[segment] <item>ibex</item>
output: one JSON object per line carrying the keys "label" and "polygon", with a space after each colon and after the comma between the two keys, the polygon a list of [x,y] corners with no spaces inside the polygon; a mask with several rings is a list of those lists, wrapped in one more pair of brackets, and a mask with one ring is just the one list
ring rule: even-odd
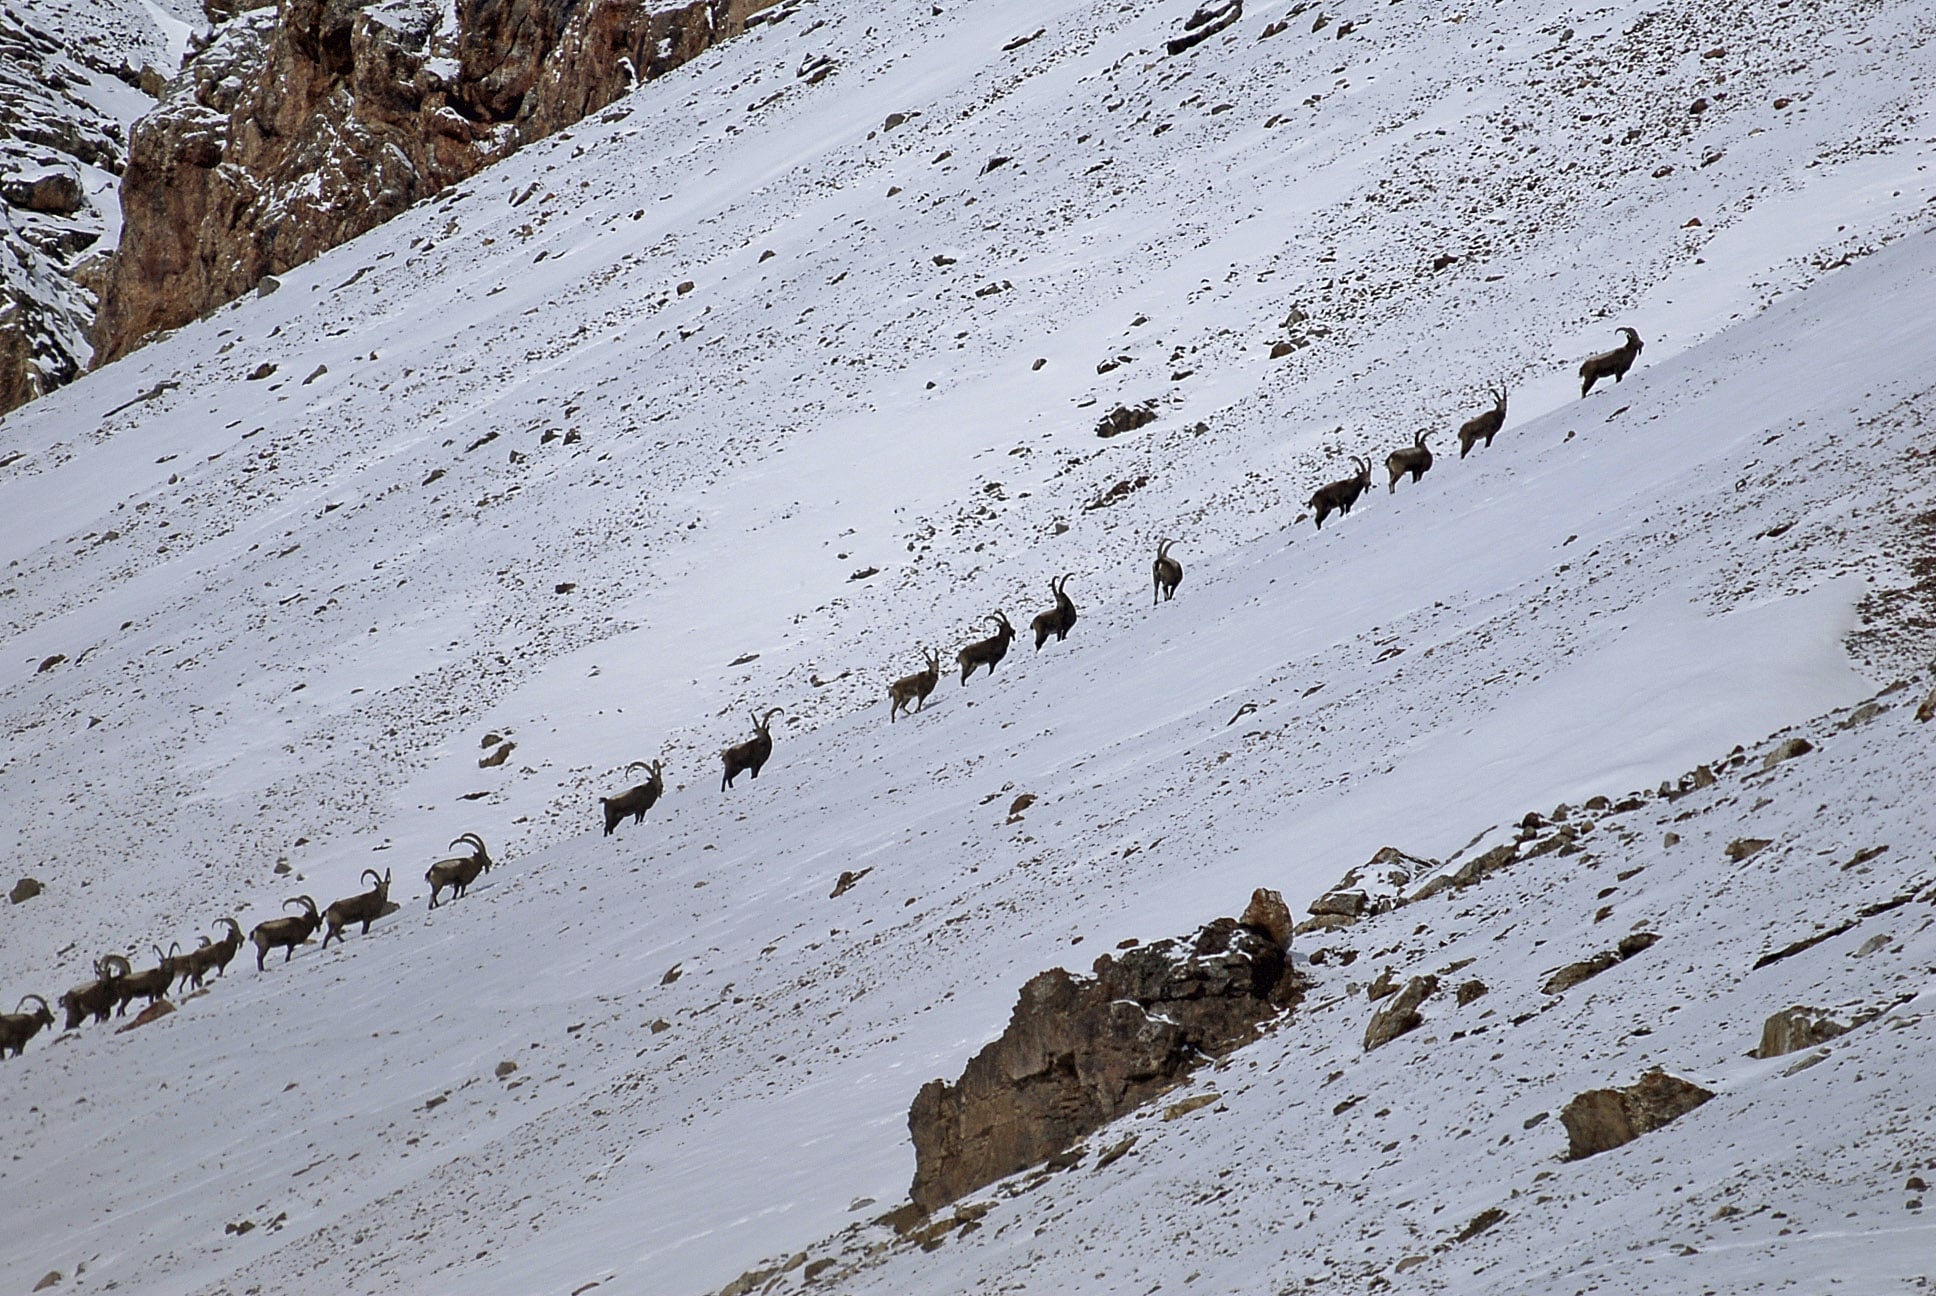
{"label": "ibex", "polygon": [[1426,442],[1430,435],[1429,431],[1421,431],[1415,435],[1413,445],[1393,452],[1387,457],[1386,464],[1389,474],[1388,493],[1395,493],[1396,482],[1409,473],[1415,484],[1432,465],[1433,459]]}
{"label": "ibex", "polygon": [[[36,994],[23,995],[15,1012],[0,1015],[0,1057],[6,1057],[10,1049],[13,1057],[21,1056],[27,1043],[43,1028],[52,1028],[53,1015],[44,998]],[[19,1011],[30,999],[38,1005],[35,1010],[28,1012]]]}
{"label": "ibex", "polygon": [[1054,606],[1033,618],[1031,624],[1035,637],[1035,648],[1038,652],[1052,634],[1061,643],[1077,621],[1077,609],[1065,592],[1066,582],[1071,578],[1072,573],[1051,582],[1051,589],[1055,599]]}
{"label": "ibex", "polygon": [[118,1001],[118,981],[132,970],[126,959],[119,955],[112,954],[97,958],[94,967],[96,979],[71,989],[60,997],[59,1001],[65,1013],[64,1030],[76,1029],[90,1015],[96,1022],[105,1022]]}
{"label": "ibex", "polygon": [[380,877],[373,868],[366,868],[360,878],[372,881],[372,889],[334,902],[325,910],[324,918],[327,928],[322,945],[326,948],[332,939],[341,939],[342,929],[352,923],[360,923],[361,934],[367,934],[372,921],[381,916],[388,902],[390,870],[386,869]]}
{"label": "ibex", "polygon": [[1457,434],[1460,446],[1460,459],[1464,459],[1475,444],[1482,439],[1489,450],[1496,433],[1502,428],[1507,410],[1507,394],[1503,387],[1495,391],[1488,389],[1496,402],[1494,408],[1469,419],[1460,426]]}
{"label": "ibex", "polygon": [[1153,566],[1154,589],[1153,594],[1153,607],[1160,600],[1166,601],[1173,596],[1182,579],[1183,572],[1181,562],[1169,556],[1168,550],[1176,541],[1169,539],[1161,539]]}
{"label": "ibex", "polygon": [[890,703],[890,724],[894,721],[897,711],[906,713],[910,702],[914,703],[914,712],[924,707],[926,697],[932,693],[938,682],[940,663],[939,653],[922,648],[921,653],[926,666],[924,670],[896,679],[888,688]]}
{"label": "ibex", "polygon": [[181,986],[192,984],[197,989],[202,988],[206,976],[211,969],[221,975],[244,941],[241,930],[234,917],[225,917],[216,921],[218,926],[226,924],[228,931],[219,941],[211,942],[204,936],[197,949],[181,954],[178,964]]}
{"label": "ibex", "polygon": [[1582,398],[1586,396],[1600,378],[1612,377],[1618,384],[1643,350],[1643,343],[1636,331],[1626,326],[1618,330],[1627,337],[1622,346],[1614,350],[1590,356],[1581,365],[1579,371],[1583,381]]}
{"label": "ibex", "polygon": [[151,1006],[168,992],[177,978],[180,954],[178,945],[171,945],[170,953],[163,953],[156,944],[157,966],[126,975],[117,982],[117,1005],[115,1016],[123,1015],[127,1006],[137,997],[145,997]]}
{"label": "ibex", "polygon": [[728,789],[740,772],[747,771],[755,780],[772,752],[772,738],[768,727],[773,716],[782,713],[782,708],[775,707],[769,710],[763,719],[756,713],[751,713],[755,732],[753,737],[725,749],[721,753],[724,767],[721,786],[722,792]]}
{"label": "ibex", "polygon": [[645,782],[634,786],[616,796],[599,798],[604,818],[604,835],[610,836],[625,817],[630,815],[635,825],[642,823],[646,814],[662,795],[664,790],[661,761],[655,760],[650,762],[633,761],[625,769],[626,774],[637,768],[647,769],[651,777]]}
{"label": "ibex", "polygon": [[313,899],[306,895],[286,899],[283,906],[298,905],[305,911],[299,914],[267,920],[259,924],[251,931],[250,940],[258,950],[258,971],[263,970],[266,954],[271,948],[285,947],[285,964],[291,959],[295,948],[307,942],[323,922]]}
{"label": "ibex", "polygon": [[964,686],[976,668],[985,665],[991,675],[999,661],[1003,659],[1014,636],[1015,632],[1003,613],[999,611],[984,619],[994,621],[997,627],[995,635],[972,642],[958,652],[957,661],[961,668],[961,681]]}
{"label": "ibex", "polygon": [[1315,510],[1317,528],[1321,530],[1324,519],[1334,510],[1347,516],[1360,496],[1371,485],[1372,469],[1369,460],[1351,456],[1352,463],[1360,470],[1355,476],[1335,481],[1319,488],[1306,503]]}
{"label": "ibex", "polygon": [[469,856],[448,858],[434,863],[426,872],[425,879],[432,887],[429,905],[432,909],[438,906],[440,893],[446,886],[453,890],[453,899],[462,897],[471,883],[482,873],[488,872],[493,864],[483,840],[477,833],[467,833],[454,840],[449,845],[469,844],[474,852]]}

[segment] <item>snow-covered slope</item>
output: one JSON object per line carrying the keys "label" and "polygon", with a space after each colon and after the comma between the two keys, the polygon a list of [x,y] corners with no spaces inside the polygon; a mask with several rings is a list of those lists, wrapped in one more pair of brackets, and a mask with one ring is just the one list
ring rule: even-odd
{"label": "snow-covered slope", "polygon": [[[1262,8],[1186,56],[1163,55],[1186,12],[992,1],[943,11],[806,6],[235,306],[0,422],[0,489],[4,855],[47,890],[0,917],[0,995],[65,990],[100,952],[188,942],[223,912],[254,924],[292,894],[349,895],[363,867],[393,867],[404,909],[343,946],[229,974],[165,1020],[124,1036],[91,1026],[3,1068],[0,1283],[28,1286],[48,1269],[141,1290],[702,1291],[875,1215],[906,1193],[908,1100],[996,1032],[1032,972],[1233,912],[1262,884],[1302,904],[1385,843],[1437,859],[1496,839],[1527,810],[1645,787],[1796,723],[1823,751],[1710,792],[1671,852],[1652,804],[1612,825],[1594,876],[1550,856],[1485,885],[1485,920],[1442,898],[1379,919],[1354,966],[1319,965],[1313,1006],[1232,1064],[1243,1084],[1102,1174],[1052,1181],[959,1247],[894,1254],[848,1281],[910,1290],[1067,1289],[1284,1289],[1336,1261],[1357,1282],[1548,1172],[1588,1176],[1405,1279],[1451,1290],[1558,1290],[1571,1267],[1654,1261],[1635,1287],[1726,1289],[1674,1191],[1734,1173],[1798,1175],[1742,1281],[1800,1278],[1800,1261],[1900,1274],[1929,1244],[1887,1178],[1931,1163],[1929,1121],[1895,1095],[1928,1063],[1929,1027],[1913,1003],[1794,1079],[1739,1062],[1764,1015],[1794,1000],[1879,1005],[1928,954],[1925,903],[1898,910],[1887,961],[1821,956],[1746,978],[1766,946],[1928,873],[1927,735],[1901,704],[1847,734],[1820,720],[1922,667],[1932,618],[1927,338],[1936,309],[1928,15],[1913,5],[1789,6],[1774,20],[1703,4],[1483,10]],[[1704,1081],[1759,1130],[1808,1114],[1824,1147],[1898,1141],[1862,1164],[1731,1153],[1714,1104],[1656,1139],[1570,1169],[1520,1119],[1657,1062]],[[1494,1048],[1398,1043],[1357,1063],[1368,962],[1433,971],[1484,944]],[[995,607],[1023,626],[1064,571],[1082,615],[1073,633],[887,727],[883,691],[931,643],[950,655]],[[1434,470],[1313,531],[1298,504],[1357,452],[1379,461],[1421,427],[1440,429]],[[1549,967],[1588,955],[1644,921],[1663,943],[1511,1033]],[[671,791],[643,826],[602,838],[595,807],[629,761],[664,754]],[[422,869],[473,829],[501,860],[464,901],[426,913]],[[764,706],[785,707],[765,773],[720,793],[716,753]],[[1581,402],[1573,369],[1628,323],[1648,340],[1635,372]],[[1445,443],[1496,381],[1513,393],[1506,431],[1462,463]],[[1712,842],[1770,836],[1793,864],[1748,887]],[[1803,861],[1873,842],[1824,806],[1853,803],[1890,852],[1825,879]],[[1372,1092],[1409,1093],[1421,1150],[1384,1147]],[[1187,568],[1176,603],[1147,607],[1149,558],[1167,534]],[[1194,1187],[1267,1146],[1270,1166],[1224,1197]],[[1596,933],[1589,897],[1631,867],[1647,870]],[[1154,424],[1098,440],[1099,416],[1148,399]],[[1465,1114],[1482,1087],[1504,1115]]]}

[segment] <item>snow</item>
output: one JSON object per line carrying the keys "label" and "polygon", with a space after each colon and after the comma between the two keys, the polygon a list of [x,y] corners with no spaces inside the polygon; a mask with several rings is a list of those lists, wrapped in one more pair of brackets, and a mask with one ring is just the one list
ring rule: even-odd
{"label": "snow", "polygon": [[[155,1025],[37,1040],[1,1073],[0,1284],[214,1291],[710,1291],[775,1256],[836,1257],[841,1291],[1285,1290],[1313,1279],[1455,1292],[1909,1288],[1931,1243],[1901,1184],[1936,1158],[1917,1092],[1930,1060],[1930,904],[1919,898],[1759,972],[1759,956],[1928,882],[1930,744],[1903,689],[1862,724],[1846,709],[1926,666],[1927,338],[1935,308],[1927,15],[1906,4],[1784,10],[1792,33],[1724,8],[1468,11],[1262,9],[1181,60],[1159,52],[1184,12],[990,1],[946,10],[802,6],[311,265],[0,422],[0,711],[0,853],[48,887],[0,927],[1,994],[60,993],[102,952],[185,942],[230,911],[248,928],[300,892],[326,903],[388,866],[403,910],[338,947],[230,972]],[[1140,1139],[1120,1161],[990,1193],[980,1230],[857,1258],[911,1178],[907,1103],[999,1031],[1028,976],[1237,912],[1258,885],[1302,907],[1383,845],[1446,862],[1505,840],[1523,813],[1652,787],[1750,746],[1714,787],[1600,819],[1585,845],[1327,936],[1305,1008],[1195,1084],[1223,1101],[1171,1122],[1154,1106],[1090,1140]],[[1524,1122],[1657,1063],[1719,1091],[1717,1102],[1626,1149],[1566,1164],[1556,1121]],[[1363,981],[1469,959],[1490,993],[1365,1056]],[[948,658],[1000,606],[1021,631],[1007,661],[889,728],[883,691],[930,644]],[[1889,1008],[1802,1069],[1744,1058],[1769,1011]],[[462,899],[428,913],[421,871],[462,831],[482,832],[500,863]],[[595,799],[662,754],[670,790],[643,825],[602,837]],[[1317,533],[1299,503],[1356,452],[1379,467],[1372,493]],[[1662,943],[1554,1000],[1538,983],[1642,925]],[[1574,368],[1628,323],[1648,342],[1635,371],[1581,401]],[[772,763],[721,794],[717,751],[778,705]],[[1506,430],[1462,463],[1443,443],[1501,378],[1512,387]],[[1063,572],[1082,616],[1067,642],[1035,651],[1025,625]],[[1382,455],[1429,425],[1439,460],[1422,482],[1384,490]],[[1156,538],[1175,535],[1185,581],[1172,604],[1145,603]],[[1105,441],[1092,428],[1114,404],[1152,399],[1158,422]],[[1818,749],[1761,773],[1760,755],[1792,732]],[[1740,867],[1722,849],[1745,835],[1778,842]],[[815,86],[793,72],[819,53],[841,66]],[[1489,1206],[1494,1229],[1435,1250]],[[518,745],[486,770],[487,733]]]}

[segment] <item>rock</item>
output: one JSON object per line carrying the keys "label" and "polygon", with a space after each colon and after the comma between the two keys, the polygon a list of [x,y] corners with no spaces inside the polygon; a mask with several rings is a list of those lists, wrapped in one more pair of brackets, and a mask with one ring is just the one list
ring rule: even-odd
{"label": "rock", "polygon": [[1814,1010],[1797,1005],[1774,1013],[1764,1023],[1760,1044],[1754,1052],[1755,1057],[1764,1059],[1776,1057],[1818,1045],[1845,1033],[1850,1028]]}
{"label": "rock", "polygon": [[1556,995],[1616,965],[1621,961],[1619,955],[1612,951],[1603,951],[1588,959],[1570,964],[1556,972],[1541,986],[1542,992],[1551,995]]}
{"label": "rock", "polygon": [[1089,977],[1055,969],[1037,975],[1024,986],[1004,1033],[971,1058],[957,1082],[935,1080],[922,1087],[908,1113],[917,1161],[910,1198],[928,1212],[1015,1171],[1044,1161],[1110,1120],[1171,1088],[1207,1057],[1219,1056],[1255,1038],[1260,1027],[1297,997],[1283,947],[1257,930],[1225,917],[1212,922],[1188,941],[1166,940],[1096,959]]}
{"label": "rock", "polygon": [[1314,915],[1334,915],[1355,919],[1363,914],[1369,906],[1369,898],[1364,891],[1334,891],[1318,898],[1308,906],[1308,912]]}
{"label": "rock", "polygon": [[1156,420],[1157,415],[1152,402],[1146,401],[1134,406],[1118,405],[1097,423],[1095,430],[1097,436],[1106,439],[1144,426]]}
{"label": "rock", "polygon": [[1568,1159],[1577,1160],[1616,1148],[1697,1108],[1715,1096],[1713,1092],[1655,1068],[1627,1089],[1592,1089],[1573,1098],[1560,1113],[1569,1137]]}
{"label": "rock", "polygon": [[66,167],[54,166],[0,180],[0,199],[18,209],[63,217],[73,215],[81,210],[85,202],[85,195],[79,175]]}
{"label": "rock", "polygon": [[32,1290],[36,1292],[52,1288],[64,1280],[61,1271],[48,1271],[34,1286]]}
{"label": "rock", "polygon": [[1434,975],[1412,978],[1398,994],[1372,1017],[1364,1035],[1363,1048],[1368,1052],[1421,1025],[1423,1020],[1416,1008],[1438,989],[1438,978]]}
{"label": "rock", "polygon": [[503,765],[517,745],[514,741],[505,741],[494,751],[478,760],[478,768],[495,768]]}
{"label": "rock", "polygon": [[1481,980],[1473,979],[1465,982],[1458,986],[1456,993],[1456,1001],[1459,1006],[1465,1006],[1488,993],[1488,988]]}
{"label": "rock", "polygon": [[95,332],[98,364],[125,354],[158,330],[176,327],[375,226],[537,139],[553,134],[744,29],[757,0],[489,0],[377,5],[348,0],[286,0],[224,22],[167,86],[165,96],[129,133],[121,193],[125,232],[111,264]]}
{"label": "rock", "polygon": [[1454,1237],[1453,1242],[1464,1242],[1488,1230],[1506,1218],[1506,1214],[1501,1208],[1493,1207],[1480,1212]]}
{"label": "rock", "polygon": [[515,1073],[519,1069],[516,1061],[504,1060],[497,1064],[494,1070],[495,1077],[501,1079],[505,1078]]}
{"label": "rock", "polygon": [[1752,838],[1737,838],[1729,843],[1724,852],[1729,860],[1737,863],[1743,862],[1773,843],[1770,839]]}
{"label": "rock", "polygon": [[1933,690],[1925,697],[1914,714],[1914,718],[1919,722],[1926,722],[1936,717],[1936,689]]}
{"label": "rock", "polygon": [[159,999],[144,1008],[137,1016],[118,1028],[115,1033],[122,1034],[151,1023],[176,1011],[175,1007],[168,999]]}
{"label": "rock", "polygon": [[1287,340],[1280,340],[1273,343],[1270,349],[1269,358],[1273,360],[1280,359],[1295,353],[1297,349],[1295,344]]}
{"label": "rock", "polygon": [[282,285],[280,279],[273,275],[265,274],[256,282],[255,291],[258,298],[264,298],[275,293]]}
{"label": "rock", "polygon": [[1267,937],[1281,949],[1286,951],[1290,949],[1293,932],[1293,919],[1281,893],[1273,889],[1257,888],[1253,893],[1239,923]]}
{"label": "rock", "polygon": [[1623,960],[1631,957],[1652,947],[1660,938],[1657,933],[1643,931],[1629,934],[1619,941],[1616,948],[1618,957]]}
{"label": "rock", "polygon": [[1375,1002],[1397,992],[1398,986],[1393,969],[1387,965],[1366,987],[1367,1000]]}
{"label": "rock", "polygon": [[1806,740],[1798,737],[1788,739],[1764,756],[1762,766],[1763,770],[1770,769],[1783,762],[1811,752],[1815,748]]}
{"label": "rock", "polygon": [[18,905],[43,893],[44,887],[39,881],[29,876],[23,876],[15,885],[9,893],[9,902]]}

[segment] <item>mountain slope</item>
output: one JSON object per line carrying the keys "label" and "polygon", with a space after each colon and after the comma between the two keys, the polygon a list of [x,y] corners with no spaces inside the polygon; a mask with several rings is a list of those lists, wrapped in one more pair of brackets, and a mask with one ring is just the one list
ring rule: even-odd
{"label": "mountain slope", "polygon": [[[368,864],[395,869],[404,910],[345,946],[231,974],[155,1026],[35,1043],[7,1075],[5,1282],[54,1269],[154,1290],[707,1289],[895,1202],[908,1184],[907,1101],[995,1033],[1033,971],[1235,911],[1259,884],[1303,904],[1386,843],[1440,859],[1553,802],[1624,793],[1864,698],[1927,660],[1929,216],[1927,18],[1910,6],[1787,9],[1780,41],[1702,6],[1489,16],[1261,10],[1185,57],[1160,53],[1183,14],[986,4],[934,16],[802,7],[784,49],[757,31],[228,309],[7,419],[5,475],[5,850],[48,889],[6,915],[5,993],[58,993],[100,952],[184,939],[230,910],[249,926],[297,891],[328,903]],[[1621,1005],[1577,992],[1495,1062],[1458,1052],[1440,1074],[1491,1087],[1579,1033],[1584,1056],[1511,1094],[1521,1117],[1660,1059],[1778,1124],[1790,1100],[1730,1065],[1780,999],[1752,984],[1642,1048]],[[1060,1189],[1038,1272],[1120,1291],[1203,1273],[1302,1282],[1313,1246],[1219,1233],[1220,1269],[1095,1233],[1127,1195]],[[1703,866],[1619,913],[1702,955],[1647,980],[1642,1012],[1715,987],[1781,905],[1826,895],[1819,876],[1718,902]],[[1738,802],[1705,810],[1702,833],[1815,849],[1804,804],[1917,781],[1922,733],[1900,706],[1778,775],[1798,786],[1769,833]],[[1064,571],[1082,614],[1074,632],[884,729],[882,692],[928,642],[950,654],[995,606],[1023,626]],[[1297,503],[1355,452],[1380,459],[1423,425],[1449,430],[1503,377],[1513,408],[1498,442],[1312,531]],[[1241,1136],[1316,1154],[1328,1128],[1257,1085],[1194,1118],[1111,1170],[1175,1184],[1215,1175]],[[1531,1003],[1535,970],[1592,953],[1584,875],[1533,873],[1491,984]],[[1451,1106],[1423,1110],[1433,1153],[1406,1167],[1462,1225],[1552,1150],[1517,1136],[1505,1168],[1449,1147]],[[896,1260],[851,1281],[966,1288],[1036,1277],[977,1244]],[[1352,1056],[1345,1000],[1255,1047],[1307,1089]],[[464,830],[482,831],[502,863],[464,900],[426,915],[420,871]],[[1909,796],[1878,793],[1875,891],[1911,885],[1929,846]],[[662,752],[672,790],[643,827],[601,838],[593,799]],[[1578,1244],[1605,1261],[1661,1215],[1673,1184],[1640,1174]],[[1877,1187],[1826,1256],[1916,1254]],[[1418,940],[1492,935],[1403,909],[1365,960],[1438,966]],[[1537,1287],[1551,1213],[1510,1206],[1493,1264]],[[1648,339],[1636,371],[1581,402],[1572,369],[1625,323]],[[714,753],[777,704],[773,764],[721,795]],[[1269,1209],[1262,1182],[1235,1202],[1143,1216],[1148,1240]],[[1142,604],[1156,537],[1182,536],[1178,602]],[[1886,1115],[1870,1100],[1836,1107],[1821,1136],[1853,1147]],[[1663,869],[1648,819],[1600,867]],[[1356,1162],[1332,1177],[1397,1209],[1393,1177]],[[1888,991],[1839,973],[1792,983],[1838,1002]],[[1928,1057],[1921,1026],[1852,1037],[1868,1048]],[[1099,416],[1147,399],[1157,421],[1099,441]],[[1327,1213],[1317,1248],[1339,1250],[1359,1217]],[[1357,1088],[1405,1083],[1384,1050]],[[1708,939],[1684,912],[1706,902],[1727,919]],[[1895,972],[1924,955],[1904,928]]]}

